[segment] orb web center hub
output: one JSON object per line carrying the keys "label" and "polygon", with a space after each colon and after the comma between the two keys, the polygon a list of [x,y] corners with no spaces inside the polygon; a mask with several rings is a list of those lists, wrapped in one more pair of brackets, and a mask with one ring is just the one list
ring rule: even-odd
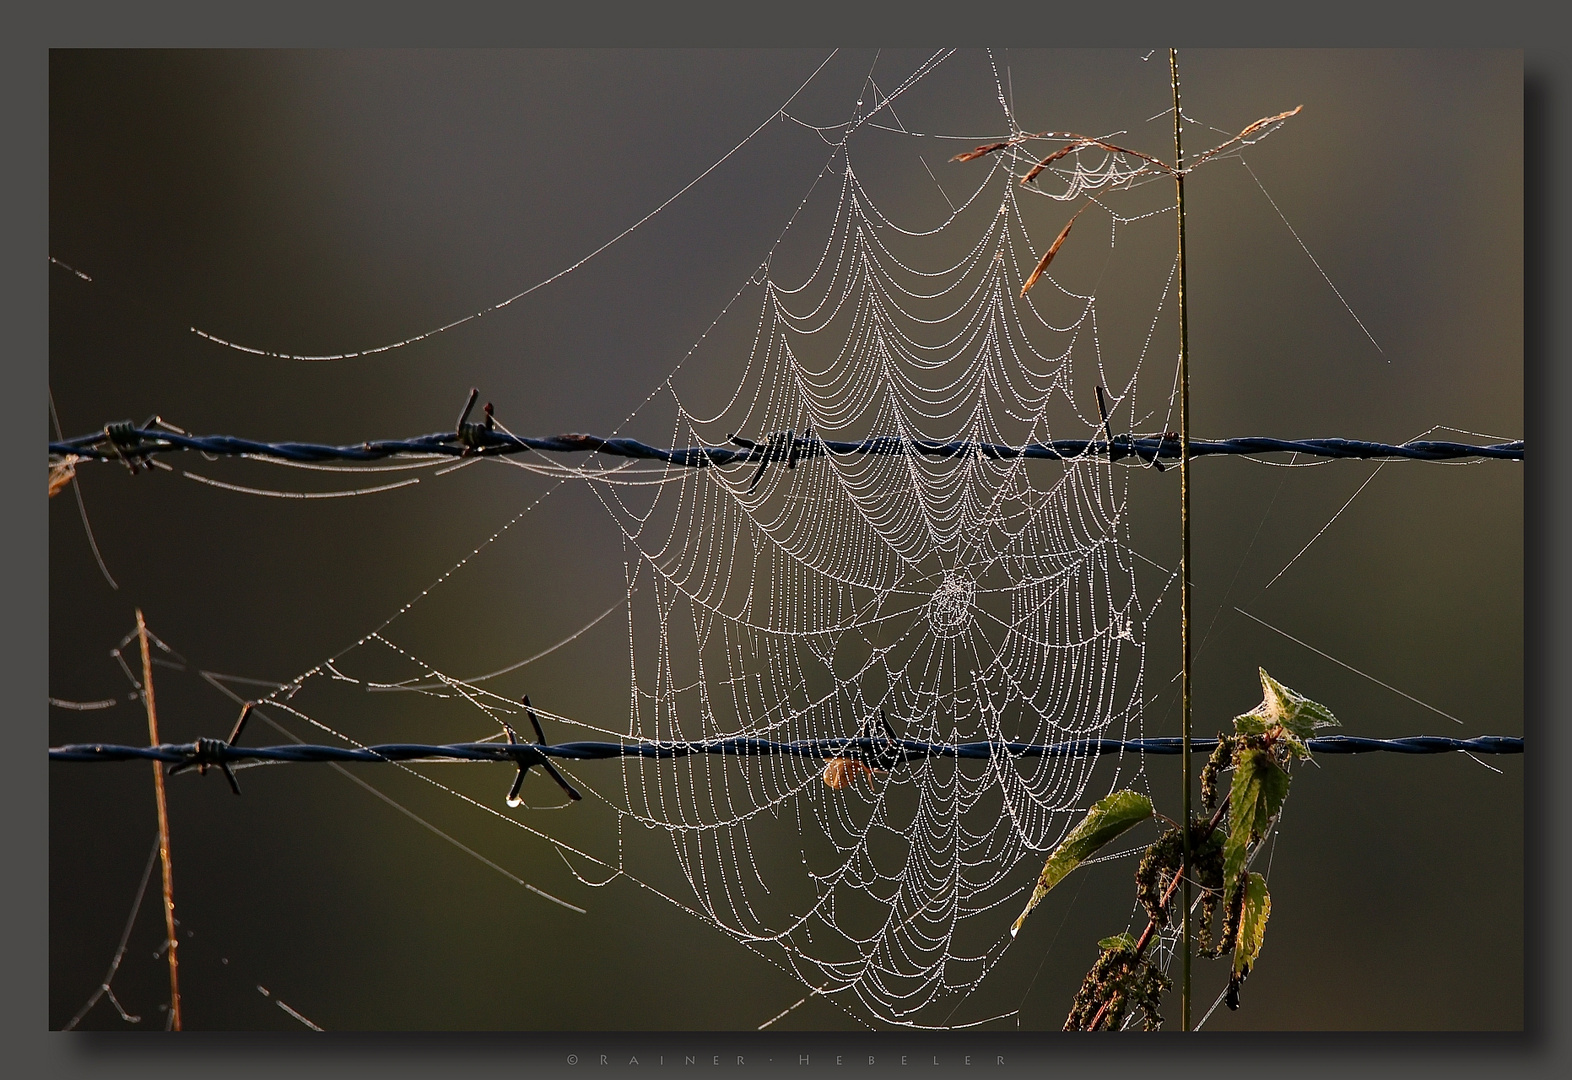
{"label": "orb web center hub", "polygon": [[946,574],[931,598],[928,607],[928,618],[935,635],[946,638],[956,636],[964,631],[972,623],[976,586],[975,581],[961,573],[952,572]]}

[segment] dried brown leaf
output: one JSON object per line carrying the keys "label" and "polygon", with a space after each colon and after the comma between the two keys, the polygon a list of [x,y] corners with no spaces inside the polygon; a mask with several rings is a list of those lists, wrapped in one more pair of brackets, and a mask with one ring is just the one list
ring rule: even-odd
{"label": "dried brown leaf", "polygon": [[853,759],[835,757],[828,760],[822,777],[825,784],[834,790],[841,790],[851,786],[858,775],[866,776],[871,787],[874,783],[874,776],[883,770],[875,770],[863,762]]}
{"label": "dried brown leaf", "polygon": [[75,456],[71,456],[49,467],[48,494],[51,499],[75,477],[75,466],[78,460]]}

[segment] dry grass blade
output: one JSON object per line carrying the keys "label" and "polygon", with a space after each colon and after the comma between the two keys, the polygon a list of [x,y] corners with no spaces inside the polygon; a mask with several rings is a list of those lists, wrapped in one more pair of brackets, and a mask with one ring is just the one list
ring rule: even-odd
{"label": "dry grass blade", "polygon": [[1076,220],[1092,203],[1088,201],[1071,218],[1056,237],[1022,287],[1020,294],[1022,299],[1043,274],[1068,236]]}
{"label": "dry grass blade", "polygon": [[1236,138],[1243,139],[1265,126],[1290,118],[1298,114],[1304,106],[1300,104],[1293,109],[1268,117],[1263,118],[1247,126]]}
{"label": "dry grass blade", "polygon": [[1053,162],[1075,151],[1093,144],[1092,140],[1081,139],[1071,143],[1041,160],[1020,180],[1023,186],[1028,184],[1033,180]]}
{"label": "dry grass blade", "polygon": [[1035,133],[1023,132],[1003,141],[980,145],[971,150],[952,156],[950,162],[967,162],[997,151],[1015,146],[1034,139],[1054,137],[1077,138],[1069,133],[1045,131]]}
{"label": "dry grass blade", "polygon": [[[162,764],[155,760],[152,765],[159,832],[159,850],[162,867],[163,900],[166,928],[167,956],[170,980],[170,1002],[169,1025],[173,1031],[182,1031],[181,1002],[178,979],[178,942],[174,912],[172,873],[167,804]],[[142,610],[138,607],[136,615],[143,678],[140,690],[145,706],[148,721],[150,746],[160,746],[148,635]]]}
{"label": "dry grass blade", "polygon": [[1012,145],[1007,141],[981,145],[969,151],[952,156],[951,162],[965,162],[973,160]]}
{"label": "dry grass blade", "polygon": [[1236,144],[1244,142],[1262,129],[1279,123],[1295,116],[1302,110],[1303,104],[1293,109],[1260,119],[1250,124],[1237,135],[1226,141],[1200,154],[1185,171],[1193,169],[1207,160],[1218,155]]}

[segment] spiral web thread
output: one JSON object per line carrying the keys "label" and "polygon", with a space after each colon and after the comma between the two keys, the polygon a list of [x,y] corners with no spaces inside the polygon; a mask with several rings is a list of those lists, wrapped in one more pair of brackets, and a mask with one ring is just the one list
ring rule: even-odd
{"label": "spiral web thread", "polygon": [[[640,411],[672,405],[672,445],[718,444],[738,433],[780,447],[767,463],[696,469],[609,462],[570,467],[540,460],[507,464],[590,485],[624,535],[630,696],[624,730],[540,711],[563,725],[644,742],[753,737],[789,741],[878,734],[937,741],[1141,738],[1145,631],[1155,605],[1138,600],[1128,517],[1128,477],[1141,463],[1088,457],[1056,463],[903,453],[793,456],[794,438],[1022,442],[1116,434],[1093,406],[1092,387],[1104,385],[1122,426],[1169,426],[1172,371],[1160,364],[1158,411],[1138,412],[1135,393],[1174,280],[1169,266],[1150,279],[1146,333],[1135,357],[1105,358],[1098,333],[1097,276],[1080,292],[1046,273],[1025,296],[1021,287],[1049,243],[1039,224],[1029,235],[1022,195],[1060,200],[1058,221],[1091,198],[1077,241],[1113,250],[1122,230],[1144,224],[1171,233],[1170,205],[1143,187],[1159,173],[1139,158],[1093,146],[1060,159],[1028,189],[1017,182],[1043,150],[1015,126],[997,71],[992,78],[1013,141],[1003,151],[950,174],[973,187],[935,229],[908,229],[880,209],[858,171],[858,134],[966,149],[975,137],[920,135],[876,108],[825,130],[831,158],[755,278],[732,301],[758,289],[757,322],[733,393],[716,405],[670,376]],[[1092,791],[1093,757],[825,763],[793,756],[637,758],[572,770],[574,781],[618,815],[616,851],[571,843],[511,814],[505,819],[552,844],[585,885],[629,877],[782,967],[854,1015],[906,1026],[946,1026],[1010,944],[1009,926],[1046,853],[1107,789],[1145,783],[1138,760],[1116,762]],[[497,721],[518,707],[479,684],[452,677],[394,643],[387,629],[417,598],[360,642],[262,700],[349,742],[295,697],[317,678],[460,697]],[[664,832],[680,876],[659,884],[625,850],[653,835]],[[499,812],[412,768],[414,774],[500,817]],[[387,678],[389,660],[415,674]]]}

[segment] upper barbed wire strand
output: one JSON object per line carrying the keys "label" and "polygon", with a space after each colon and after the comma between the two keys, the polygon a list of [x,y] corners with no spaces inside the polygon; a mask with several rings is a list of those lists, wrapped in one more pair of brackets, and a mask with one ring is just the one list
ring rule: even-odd
{"label": "upper barbed wire strand", "polygon": [[[518,436],[495,431],[478,432],[472,445],[453,430],[405,438],[335,445],[298,442],[264,442],[228,435],[192,436],[155,428],[122,427],[49,443],[49,454],[92,460],[141,460],[168,453],[189,450],[219,456],[264,458],[290,462],[361,462],[422,455],[458,457],[509,455],[533,451],[553,453],[591,452],[627,458],[658,460],[674,466],[699,467],[760,463],[771,453],[767,437],[755,445],[658,448],[635,439],[575,433],[540,437]],[[963,440],[941,441],[878,435],[858,441],[835,441],[802,434],[793,440],[799,462],[826,454],[894,456],[912,453],[935,458],[981,455],[997,459],[1030,458],[1066,460],[1090,457],[1178,459],[1181,447],[1176,436],[1121,436],[1105,439],[1063,439],[1014,445]],[[1524,461],[1524,440],[1484,445],[1427,440],[1395,444],[1339,437],[1300,439],[1253,436],[1214,440],[1191,440],[1191,457],[1285,453],[1332,459],[1402,459],[1436,461],[1472,458]]]}

